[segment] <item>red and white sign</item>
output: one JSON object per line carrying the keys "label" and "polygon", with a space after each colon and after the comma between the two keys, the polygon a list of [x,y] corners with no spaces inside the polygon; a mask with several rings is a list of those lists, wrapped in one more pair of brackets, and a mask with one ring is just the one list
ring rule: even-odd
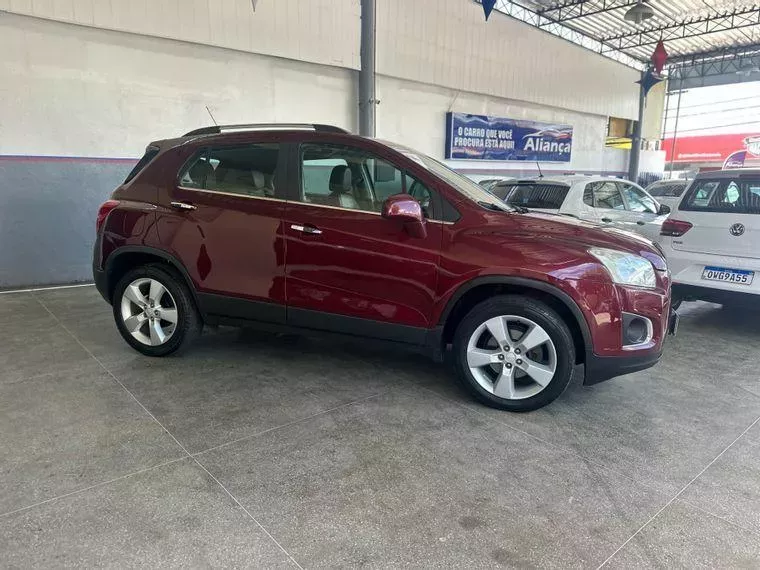
{"label": "red and white sign", "polygon": [[724,134],[700,136],[678,137],[675,142],[675,150],[674,154],[674,142],[672,138],[664,139],[661,147],[666,153],[666,162],[671,162],[671,156],[675,155],[673,162],[692,163],[712,162],[722,163],[733,153],[740,150],[748,150],[751,155],[760,156],[760,133],[740,133],[736,134]]}

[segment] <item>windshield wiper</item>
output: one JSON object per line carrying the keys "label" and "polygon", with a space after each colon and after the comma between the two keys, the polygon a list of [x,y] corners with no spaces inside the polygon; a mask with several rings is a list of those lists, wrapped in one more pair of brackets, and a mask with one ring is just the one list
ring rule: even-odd
{"label": "windshield wiper", "polygon": [[523,214],[529,212],[528,208],[516,205],[509,204],[505,204],[507,209],[501,207],[493,203],[482,201],[478,201],[477,203],[488,210],[502,212],[516,211],[518,213]]}
{"label": "windshield wiper", "polygon": [[500,207],[495,204],[483,201],[478,201],[477,203],[481,206],[492,211],[497,211],[501,212],[505,211],[504,209]]}

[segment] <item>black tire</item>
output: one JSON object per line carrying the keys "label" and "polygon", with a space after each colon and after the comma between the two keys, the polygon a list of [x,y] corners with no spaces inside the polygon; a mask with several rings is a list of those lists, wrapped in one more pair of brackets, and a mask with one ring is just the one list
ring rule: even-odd
{"label": "black tire", "polygon": [[[201,334],[203,323],[191,293],[184,280],[174,269],[161,264],[149,264],[128,271],[121,279],[115,288],[112,305],[114,318],[118,329],[125,341],[133,348],[146,356],[159,357],[165,356],[185,349]],[[121,303],[125,290],[131,283],[140,278],[148,278],[160,282],[170,294],[176,304],[177,314],[177,321],[174,331],[164,344],[153,346],[145,344],[134,338],[127,329],[122,318]]]}
{"label": "black tire", "polygon": [[681,305],[683,301],[683,298],[677,297],[672,297],[671,302],[671,307],[674,311],[678,309]]}
{"label": "black tire", "polygon": [[[572,377],[575,361],[575,348],[571,333],[563,319],[548,305],[532,298],[519,295],[503,295],[491,298],[474,306],[459,324],[455,332],[453,344],[454,358],[457,375],[464,386],[481,402],[491,407],[516,412],[526,412],[540,408],[552,402],[564,392]],[[469,340],[481,324],[495,316],[512,315],[528,319],[541,326],[548,335],[554,345],[556,354],[556,367],[554,377],[539,393],[522,399],[509,399],[498,397],[484,389],[474,377],[467,363],[467,348]]]}

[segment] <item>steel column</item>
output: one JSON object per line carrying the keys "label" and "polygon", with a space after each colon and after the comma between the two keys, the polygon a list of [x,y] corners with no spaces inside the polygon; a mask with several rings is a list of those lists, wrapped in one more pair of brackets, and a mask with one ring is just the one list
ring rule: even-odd
{"label": "steel column", "polygon": [[[638,119],[634,127],[634,131],[632,137],[632,144],[629,162],[628,179],[636,184],[637,182],[639,171],[642,126],[646,96],[643,85],[640,85]],[[641,76],[643,81],[645,71]]]}
{"label": "steel column", "polygon": [[361,67],[359,77],[359,135],[375,137],[376,98],[375,89],[376,34],[376,7],[375,0],[361,0],[361,40],[360,51]]}

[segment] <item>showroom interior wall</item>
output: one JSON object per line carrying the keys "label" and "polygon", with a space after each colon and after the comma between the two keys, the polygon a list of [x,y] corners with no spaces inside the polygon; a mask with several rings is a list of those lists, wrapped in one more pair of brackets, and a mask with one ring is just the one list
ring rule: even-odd
{"label": "showroom interior wall", "polygon": [[[210,122],[207,105],[218,122],[322,121],[357,130],[356,78],[359,65],[359,0],[260,0],[255,15],[248,0],[0,0],[0,288],[88,280],[96,209],[128,171],[149,141],[175,135]],[[545,166],[545,170],[619,173],[625,169],[625,157],[603,148],[607,116],[635,118],[637,101],[637,72],[497,13],[485,24],[480,6],[465,0],[388,0],[378,3],[378,136],[413,146],[442,158],[447,110],[570,123],[575,128],[572,163]],[[453,166],[472,171],[522,169],[522,164],[457,162]]]}

